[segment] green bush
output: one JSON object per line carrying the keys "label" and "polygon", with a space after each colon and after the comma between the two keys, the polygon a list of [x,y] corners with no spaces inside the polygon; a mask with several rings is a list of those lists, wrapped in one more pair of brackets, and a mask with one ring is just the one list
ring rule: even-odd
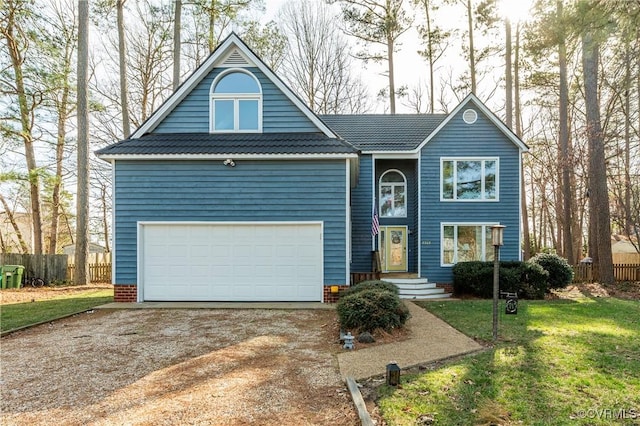
{"label": "green bush", "polygon": [[410,316],[408,309],[396,294],[384,289],[364,289],[364,290],[342,296],[338,302],[336,308],[340,325],[342,329],[354,332],[361,332],[365,331],[372,332],[377,329],[382,329],[386,331],[391,331],[392,329],[402,327]]}
{"label": "green bush", "polygon": [[565,288],[573,281],[574,273],[572,267],[568,264],[567,260],[555,254],[547,253],[540,253],[530,259],[529,262],[540,265],[548,274],[548,289],[560,289]]}
{"label": "green bush", "polygon": [[488,298],[492,297],[493,267],[493,262],[471,261],[467,262],[460,262],[452,266],[454,293],[458,295],[473,295],[484,298]]}
{"label": "green bush", "polygon": [[343,295],[352,294],[362,291],[366,290],[375,289],[381,289],[386,290],[394,294],[398,295],[399,291],[398,287],[392,283],[386,281],[378,280],[370,280],[366,281],[362,281],[350,287],[344,291]]}
{"label": "green bush", "polygon": [[539,265],[527,262],[521,262],[520,271],[520,287],[518,291],[517,290],[519,297],[530,299],[543,299],[548,290],[548,273]]}
{"label": "green bush", "polygon": [[[533,299],[539,299],[543,298],[548,289],[548,274],[540,265],[517,261],[501,261],[499,267],[499,274],[500,292],[506,292],[517,293],[520,298]],[[472,262],[461,262],[453,266],[452,270],[454,279],[454,292],[458,295],[471,295],[483,298],[493,298],[493,274],[494,262],[470,261]]]}

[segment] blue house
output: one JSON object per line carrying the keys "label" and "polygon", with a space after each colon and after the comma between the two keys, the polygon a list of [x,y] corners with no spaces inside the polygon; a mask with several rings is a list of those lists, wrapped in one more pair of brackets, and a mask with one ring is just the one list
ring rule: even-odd
{"label": "blue house", "polygon": [[450,114],[370,115],[316,115],[233,33],[217,49],[131,137],[97,151],[98,157],[113,164],[114,241],[113,278],[116,301],[335,301],[335,290],[350,285],[353,279],[378,275],[394,280],[410,296],[438,292],[452,282],[451,268],[457,261],[493,259],[490,225],[506,225],[501,258],[515,260],[520,258],[520,179],[522,154],[528,147],[472,94],[463,100]]}

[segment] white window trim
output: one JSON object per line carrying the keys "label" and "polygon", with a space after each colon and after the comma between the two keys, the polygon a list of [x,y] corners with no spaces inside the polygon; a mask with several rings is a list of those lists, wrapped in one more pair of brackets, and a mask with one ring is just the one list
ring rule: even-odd
{"label": "white window trim", "polygon": [[[378,213],[380,218],[407,218],[408,203],[407,186],[407,181],[406,177],[403,172],[397,169],[389,169],[382,173],[378,181]],[[381,204],[382,200],[382,178],[387,174],[392,172],[396,172],[401,175],[403,179],[403,183],[396,182],[386,183],[384,185],[390,185],[394,188],[401,185],[404,186],[405,206],[405,215],[382,216],[382,208]],[[394,205],[395,207],[395,201],[393,200]],[[392,194],[393,196],[393,189]]]}
{"label": "white window trim", "polygon": [[[262,133],[263,101],[263,96],[262,87],[258,79],[251,73],[245,69],[237,68],[231,68],[219,74],[213,81],[210,87],[209,99],[209,133]],[[214,93],[214,89],[220,80],[229,74],[236,72],[240,72],[250,76],[254,79],[259,89],[259,93],[230,93],[218,94]],[[234,101],[234,129],[215,130],[215,100],[230,100]],[[239,129],[239,100],[258,100],[258,128],[254,130]]]}
{"label": "white window trim", "polygon": [[[440,185],[440,202],[496,202],[500,201],[499,185],[500,165],[499,157],[440,157],[440,171],[439,175]],[[443,197],[443,173],[444,169],[443,164],[446,161],[482,161],[482,166],[481,175],[482,180],[481,187],[481,194],[482,198],[474,199],[457,199],[457,191],[455,186],[457,181],[457,167],[453,168],[454,176],[453,174],[454,189],[453,198],[451,199]],[[496,167],[495,181],[496,191],[496,196],[492,199],[484,198],[485,194],[485,161],[496,161]]]}
{"label": "white window trim", "polygon": [[[487,233],[486,228],[500,224],[496,222],[442,222],[440,229],[440,243],[441,267],[451,267],[458,263],[457,242],[457,228],[460,226],[480,226],[484,228],[482,234],[483,241],[482,242],[482,257],[481,261],[483,261],[487,258],[486,245],[486,237]],[[444,258],[444,226],[454,226],[454,252],[453,263],[445,263]]]}

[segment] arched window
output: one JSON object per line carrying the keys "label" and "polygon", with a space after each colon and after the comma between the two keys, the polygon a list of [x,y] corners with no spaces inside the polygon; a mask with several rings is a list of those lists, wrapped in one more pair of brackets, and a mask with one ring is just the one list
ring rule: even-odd
{"label": "arched window", "polygon": [[260,84],[254,76],[244,71],[238,70],[232,70],[217,77],[211,86],[210,121],[210,132],[260,132],[262,128],[262,93]]}
{"label": "arched window", "polygon": [[379,183],[379,205],[380,217],[407,217],[406,196],[406,178],[399,170],[389,170],[381,175]]}

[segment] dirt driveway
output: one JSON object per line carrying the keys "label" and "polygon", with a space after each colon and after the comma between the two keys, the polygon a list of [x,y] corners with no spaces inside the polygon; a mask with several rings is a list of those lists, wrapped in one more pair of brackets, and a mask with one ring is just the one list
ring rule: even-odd
{"label": "dirt driveway", "polygon": [[358,425],[349,394],[340,378],[334,354],[341,349],[335,341],[335,312],[323,310],[288,311],[278,310],[203,310],[141,310],[95,311],[9,335],[1,338],[0,424],[7,425],[130,425],[249,425]]}

